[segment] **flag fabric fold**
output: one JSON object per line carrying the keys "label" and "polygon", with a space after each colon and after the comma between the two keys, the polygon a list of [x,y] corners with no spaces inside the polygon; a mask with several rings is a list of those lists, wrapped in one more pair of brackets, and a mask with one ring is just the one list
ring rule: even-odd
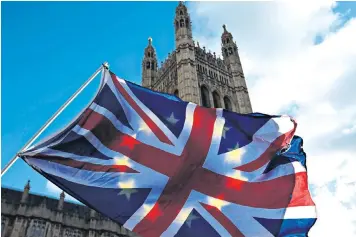
{"label": "flag fabric fold", "polygon": [[316,209],[309,192],[306,168],[306,156],[302,147],[302,138],[295,136],[297,124],[293,119],[287,116],[274,116],[256,113],[250,114],[240,114],[221,109],[205,108],[182,100],[172,95],[156,92],[121,79],[110,71],[104,70],[100,89],[96,96],[83,113],[63,130],[52,137],[20,153],[20,157],[33,168],[66,192],[83,203],[143,237],[168,236],[305,236],[316,221]]}

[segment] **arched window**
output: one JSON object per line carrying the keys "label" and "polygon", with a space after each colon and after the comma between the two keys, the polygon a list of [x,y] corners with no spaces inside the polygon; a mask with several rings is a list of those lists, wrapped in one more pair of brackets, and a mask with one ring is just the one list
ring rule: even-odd
{"label": "arched window", "polygon": [[177,97],[179,97],[179,92],[177,88],[174,92],[174,95]]}
{"label": "arched window", "polygon": [[148,57],[151,57],[151,53],[149,51],[148,53]]}
{"label": "arched window", "polygon": [[226,96],[225,95],[224,100],[225,109],[228,110],[232,111],[232,105],[230,99]]}
{"label": "arched window", "polygon": [[224,51],[226,56],[228,56],[228,51],[225,47]]}
{"label": "arched window", "polygon": [[184,27],[184,19],[181,19],[180,22],[180,27]]}
{"label": "arched window", "polygon": [[226,43],[229,43],[229,38],[227,38],[226,41]]}
{"label": "arched window", "polygon": [[180,15],[183,15],[183,11],[180,11]]}
{"label": "arched window", "polygon": [[150,62],[146,62],[146,69],[150,69]]}
{"label": "arched window", "polygon": [[155,63],[153,62],[151,62],[151,69],[154,70]]}
{"label": "arched window", "polygon": [[30,228],[29,232],[27,236],[34,237],[40,236],[44,236],[45,232],[46,225],[45,221],[39,220],[35,220]]}
{"label": "arched window", "polygon": [[186,18],[186,27],[189,28],[189,20],[190,19]]}
{"label": "arched window", "polygon": [[179,24],[177,20],[175,23],[176,25],[176,29],[178,29],[179,28]]}
{"label": "arched window", "polygon": [[219,94],[215,91],[214,90],[213,95],[214,107],[217,108],[221,108],[221,103]]}
{"label": "arched window", "polygon": [[233,53],[232,49],[233,48],[229,47],[229,54],[232,55]]}
{"label": "arched window", "polygon": [[209,92],[207,88],[204,86],[202,86],[201,89],[201,94],[202,106],[207,107],[211,107],[210,102]]}

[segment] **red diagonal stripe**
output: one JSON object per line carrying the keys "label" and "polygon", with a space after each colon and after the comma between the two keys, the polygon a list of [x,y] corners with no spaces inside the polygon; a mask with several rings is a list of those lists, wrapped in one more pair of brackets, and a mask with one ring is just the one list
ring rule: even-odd
{"label": "red diagonal stripe", "polygon": [[114,74],[111,74],[113,83],[125,99],[130,105],[139,115],[145,122],[147,125],[157,137],[159,140],[165,143],[172,145],[172,143],[164,133],[151,119],[137,104],[122,86]]}
{"label": "red diagonal stripe", "polygon": [[132,137],[117,130],[113,124],[103,115],[92,110],[87,113],[90,114],[88,119],[83,120],[81,127],[91,131],[95,137],[99,139],[101,143],[110,149],[118,152],[141,164],[146,166],[158,172],[166,175],[170,177],[174,175],[177,171],[177,168],[181,162],[179,157],[167,152],[147,145],[137,140]]}
{"label": "red diagonal stripe", "polygon": [[217,208],[213,206],[208,205],[200,202],[200,203],[218,222],[228,231],[231,236],[236,237],[244,237],[244,236],[230,220]]}
{"label": "red diagonal stripe", "polygon": [[102,165],[85,162],[80,161],[61,157],[59,156],[50,156],[38,154],[33,158],[45,160],[74,168],[91,171],[100,172],[116,172],[135,173],[139,173],[139,172],[127,166],[123,165]]}

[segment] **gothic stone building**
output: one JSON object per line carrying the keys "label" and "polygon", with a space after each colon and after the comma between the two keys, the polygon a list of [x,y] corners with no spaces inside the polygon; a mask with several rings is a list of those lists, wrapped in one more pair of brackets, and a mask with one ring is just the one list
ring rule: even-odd
{"label": "gothic stone building", "polygon": [[65,197],[64,193],[61,194],[59,200],[29,193],[30,187],[28,182],[23,192],[11,189],[1,188],[1,237],[115,237],[138,236],[123,227],[91,209],[86,206],[63,201]]}
{"label": "gothic stone building", "polygon": [[221,42],[223,59],[217,58],[215,53],[208,52],[205,47],[201,48],[199,44],[195,45],[192,34],[192,26],[187,8],[181,1],[176,9],[174,22],[175,36],[175,50],[168,54],[168,58],[158,66],[155,50],[152,44],[152,39],[149,38],[148,45],[145,49],[142,65],[142,85],[154,90],[167,93],[174,94],[183,100],[192,102],[207,107],[223,108],[240,113],[248,113],[252,112],[251,104],[236,44],[233,40],[232,34],[228,32],[224,24],[221,38]]}

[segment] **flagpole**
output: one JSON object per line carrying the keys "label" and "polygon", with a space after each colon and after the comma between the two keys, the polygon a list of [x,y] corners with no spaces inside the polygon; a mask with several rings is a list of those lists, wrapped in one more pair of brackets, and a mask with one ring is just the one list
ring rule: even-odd
{"label": "flagpole", "polygon": [[18,158],[18,153],[28,148],[43,132],[63,111],[78,95],[80,93],[81,93],[100,72],[100,71],[104,69],[108,69],[109,66],[107,62],[104,62],[87,80],[67,101],[57,110],[55,114],[53,114],[51,118],[39,129],[36,133],[22,148],[7,164],[1,172],[1,177],[5,174],[10,167],[15,163]]}

